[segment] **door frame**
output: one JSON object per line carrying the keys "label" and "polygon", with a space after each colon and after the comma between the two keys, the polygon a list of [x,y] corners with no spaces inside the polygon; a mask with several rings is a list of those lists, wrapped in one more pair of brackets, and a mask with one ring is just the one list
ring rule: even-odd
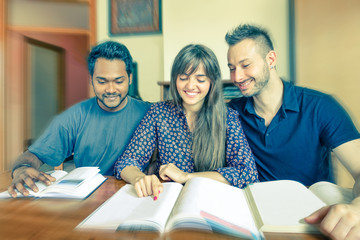
{"label": "door frame", "polygon": [[30,45],[38,46],[52,50],[60,53],[58,69],[59,69],[59,74],[57,78],[57,113],[62,112],[65,108],[65,86],[66,82],[65,79],[66,75],[65,62],[65,53],[64,49],[58,46],[54,45],[44,42],[28,37],[24,37],[25,47],[24,60],[25,58],[25,73],[24,94],[25,92],[24,103],[25,108],[24,127],[25,133],[24,135],[27,142],[27,146],[29,146],[31,142],[31,129],[32,120],[31,111],[31,104],[32,94],[31,83],[32,79],[31,74],[31,56]]}
{"label": "door frame", "polygon": [[[32,26],[9,26],[7,20],[8,16],[7,11],[7,6],[8,0],[0,0],[0,173],[11,169],[16,156],[17,156],[22,148],[23,143],[18,140],[14,142],[9,143],[7,136],[10,134],[6,131],[12,132],[13,129],[8,128],[10,123],[6,120],[9,113],[7,97],[12,92],[8,85],[10,81],[8,74],[8,65],[6,61],[11,54],[7,49],[8,47],[8,31],[22,32],[25,31],[32,31],[48,33],[60,33],[73,35],[74,34],[87,35],[89,40],[89,46],[92,46],[96,44],[96,12],[97,0],[66,0],[68,1],[87,3],[89,8],[89,29],[70,29],[53,27],[55,28],[47,28]],[[17,135],[13,138],[20,139],[21,137]],[[89,91],[89,95],[91,95],[91,91]],[[19,50],[23,52],[23,49]]]}
{"label": "door frame", "polygon": [[6,8],[7,10],[6,0],[0,0],[0,172],[4,172],[6,168],[5,155],[5,53],[6,49],[5,45],[6,39],[7,13]]}

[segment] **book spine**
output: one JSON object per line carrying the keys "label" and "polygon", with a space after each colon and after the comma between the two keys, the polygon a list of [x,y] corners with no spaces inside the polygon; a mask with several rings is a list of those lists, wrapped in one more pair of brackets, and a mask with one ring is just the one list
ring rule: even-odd
{"label": "book spine", "polygon": [[250,189],[248,185],[245,189],[244,187],[244,192],[246,197],[247,203],[250,209],[255,223],[258,230],[260,231],[264,224],[262,220],[261,216],[255,203],[255,201]]}

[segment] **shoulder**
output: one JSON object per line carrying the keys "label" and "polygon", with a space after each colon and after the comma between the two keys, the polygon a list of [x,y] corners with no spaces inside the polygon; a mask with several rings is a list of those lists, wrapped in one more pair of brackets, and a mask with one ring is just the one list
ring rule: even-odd
{"label": "shoulder", "polygon": [[227,119],[226,119],[228,127],[229,126],[234,126],[234,125],[236,126],[240,125],[239,112],[229,107],[227,107]]}
{"label": "shoulder", "polygon": [[152,103],[145,101],[144,101],[130,97],[131,96],[128,96],[129,100],[129,102],[132,108],[136,108],[146,110],[146,111],[151,107]]}
{"label": "shoulder", "polygon": [[178,109],[175,105],[170,102],[157,102],[152,104],[149,110],[145,115],[144,120],[145,118],[147,122],[148,121],[155,123],[171,121],[173,119],[178,117]]}
{"label": "shoulder", "polygon": [[238,111],[239,112],[241,112],[244,108],[248,99],[249,98],[243,97],[239,97],[241,98],[235,98],[231,100],[228,104],[229,107]]}
{"label": "shoulder", "polygon": [[239,114],[240,113],[236,110],[230,107],[227,107],[227,117],[230,118],[238,118]]}
{"label": "shoulder", "polygon": [[337,99],[333,96],[329,94],[312,89],[307,88],[303,87],[295,87],[295,91],[299,102],[300,111],[304,115],[312,116],[312,117],[316,116],[316,119],[320,122],[326,123],[331,122],[341,121],[345,119],[351,119],[347,112]]}
{"label": "shoulder", "polygon": [[94,96],[93,98],[87,99],[77,103],[69,107],[57,116],[58,119],[59,117],[62,121],[69,118],[78,118],[88,113],[93,111],[94,107],[96,108],[97,106],[96,99]]}
{"label": "shoulder", "polygon": [[342,108],[343,108],[339,102],[335,97],[331,95],[317,90],[304,87],[294,86],[294,89],[302,110],[303,111],[310,111],[314,110],[318,111],[322,109],[325,111],[329,111],[329,113],[333,111],[343,111]]}
{"label": "shoulder", "polygon": [[178,118],[178,117],[182,110],[182,108],[176,105],[171,101],[161,101],[163,102],[159,102],[153,103],[150,109],[147,114],[148,115],[155,119],[159,120],[157,121],[162,121],[165,119],[169,119]]}
{"label": "shoulder", "polygon": [[93,98],[86,99],[76,103],[68,108],[68,109],[72,109],[87,108],[93,106],[95,103],[96,105],[96,99],[95,97],[91,97]]}
{"label": "shoulder", "polygon": [[298,97],[302,97],[305,99],[303,100],[312,101],[320,101],[331,102],[336,101],[332,96],[326,93],[313,89],[312,89],[305,87],[292,85],[293,88],[295,93]]}
{"label": "shoulder", "polygon": [[172,103],[172,101],[160,101],[162,102],[157,102],[152,104],[151,109],[152,110],[163,112],[168,112],[173,110],[177,108],[175,104]]}

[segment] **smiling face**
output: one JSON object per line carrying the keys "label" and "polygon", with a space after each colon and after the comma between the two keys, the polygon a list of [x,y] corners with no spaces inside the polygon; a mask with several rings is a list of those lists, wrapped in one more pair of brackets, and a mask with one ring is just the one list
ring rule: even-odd
{"label": "smiling face", "polygon": [[92,78],[92,83],[97,100],[99,105],[103,110],[111,112],[115,112],[120,110],[126,105],[127,101],[127,97],[129,86],[131,82],[132,75],[128,76],[126,69],[125,63],[121,60],[110,60],[103,58],[98,58],[96,61]]}
{"label": "smiling face", "polygon": [[179,94],[182,99],[183,106],[186,110],[191,108],[192,111],[199,111],[202,106],[204,102],[205,98],[209,91],[211,83],[211,81],[206,74],[204,69],[203,64],[200,64],[197,69],[190,74],[184,73],[177,76],[176,83],[176,87]]}
{"label": "smiling face", "polygon": [[250,39],[246,39],[234,45],[229,47],[228,54],[228,65],[230,72],[230,77],[232,81],[240,90],[243,95],[247,97],[251,97],[260,94],[263,89],[268,83],[270,76],[270,69],[269,65],[261,54],[254,40]]}

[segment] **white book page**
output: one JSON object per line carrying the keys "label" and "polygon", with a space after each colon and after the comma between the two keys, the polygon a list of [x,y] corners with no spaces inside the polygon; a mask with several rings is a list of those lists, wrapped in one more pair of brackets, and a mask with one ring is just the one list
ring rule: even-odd
{"label": "white book page", "polygon": [[155,202],[151,196],[147,197],[139,198],[136,194],[134,187],[132,185],[128,184],[123,187],[108,200],[97,209],[87,218],[76,227],[80,229],[88,228],[93,229],[101,229],[116,230],[120,224],[145,224],[147,223],[158,226],[159,231],[162,231],[179,194],[182,188],[182,185],[177,183],[163,183],[164,190]]}
{"label": "white book page", "polygon": [[56,187],[52,188],[48,188],[43,191],[39,194],[39,197],[56,198],[65,198],[80,199],[84,199],[106,180],[106,178],[102,175],[99,173],[89,179],[87,179],[81,183],[81,184],[74,188],[60,188]]}
{"label": "white book page", "polygon": [[69,172],[67,176],[62,179],[85,179],[90,178],[95,175],[99,172],[100,172],[100,169],[97,167],[79,167],[74,169],[70,172]]}
{"label": "white book page", "polygon": [[93,178],[101,170],[97,167],[80,167],[74,169],[66,175],[60,179],[59,179],[52,185],[48,187],[54,188],[69,189],[75,189],[87,180],[89,180]]}
{"label": "white book page", "polygon": [[52,186],[58,182],[61,179],[68,174],[66,171],[60,170],[55,170],[51,172],[48,172],[52,177],[56,178],[56,181],[52,183],[48,186],[44,183],[39,181],[35,183],[37,186],[39,190],[38,192],[34,192],[26,186],[31,196],[36,196],[36,197],[41,195],[46,189]]}
{"label": "white book page", "polygon": [[321,181],[323,182],[318,182],[310,186],[309,189],[310,190],[316,195],[324,202],[328,205],[331,205],[339,203],[348,204],[354,199],[354,197],[351,189],[344,188],[338,185],[329,182]]}
{"label": "white book page", "polygon": [[303,218],[326,205],[309,190],[299,182],[287,180],[280,180],[278,181],[274,181],[255,183],[249,186],[255,202],[264,224],[261,230],[268,231],[293,232],[309,231],[316,231],[315,228],[307,224],[303,220]]}
{"label": "white book page", "polygon": [[[247,205],[246,197],[241,189],[207,178],[202,178],[194,178],[187,182],[182,191],[175,208],[173,209],[172,218],[167,228],[174,227],[171,225],[178,221],[185,220],[183,221],[189,220],[186,218],[192,218],[207,223],[201,216],[200,211],[203,211],[234,225],[244,228],[254,233],[258,232],[252,217],[250,210]],[[207,227],[211,230],[210,226]]]}

